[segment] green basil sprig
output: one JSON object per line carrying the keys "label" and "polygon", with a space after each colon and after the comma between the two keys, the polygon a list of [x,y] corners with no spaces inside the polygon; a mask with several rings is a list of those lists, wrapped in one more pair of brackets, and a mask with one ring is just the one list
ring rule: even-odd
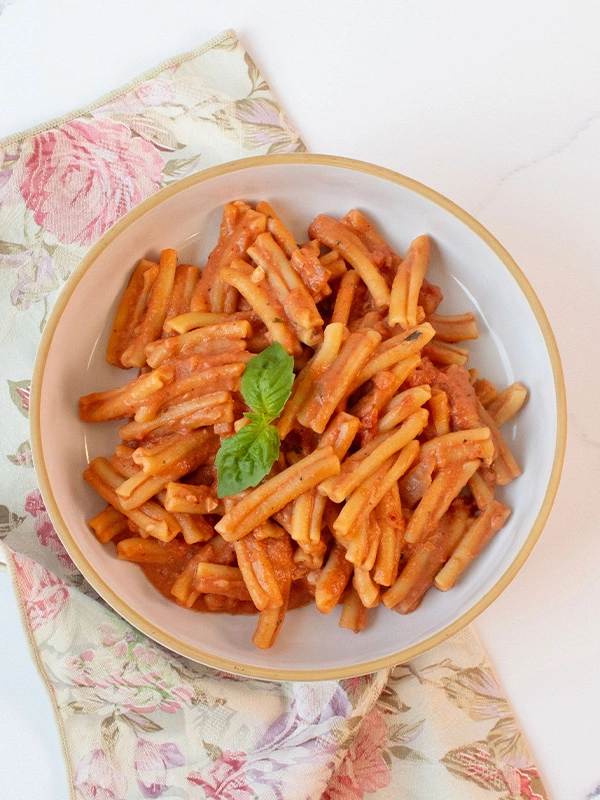
{"label": "green basil sprig", "polygon": [[223,440],[216,457],[219,498],[231,495],[250,487],[255,487],[269,472],[279,453],[280,442],[278,430],[270,423],[280,415],[290,394],[294,379],[294,360],[279,343],[274,343],[248,361],[241,382],[241,392],[245,401],[252,411],[244,415],[251,420],[234,435]]}

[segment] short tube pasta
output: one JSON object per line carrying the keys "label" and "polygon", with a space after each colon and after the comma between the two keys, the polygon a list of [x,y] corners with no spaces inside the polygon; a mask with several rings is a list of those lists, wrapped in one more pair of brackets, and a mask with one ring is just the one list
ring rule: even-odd
{"label": "short tube pasta", "polygon": [[[521,470],[500,430],[527,400],[527,387],[517,382],[502,390],[469,365],[468,343],[478,337],[476,314],[467,309],[440,309],[442,290],[427,280],[432,241],[419,231],[404,254],[360,210],[352,209],[341,218],[318,214],[304,232],[290,228],[266,199],[254,205],[240,198],[224,205],[218,238],[205,264],[179,264],[176,250],[164,248],[157,263],[143,258],[136,266],[117,307],[105,359],[116,368],[136,370],[127,384],[103,388],[79,399],[79,418],[93,425],[120,419],[119,440],[111,454],[92,457],[83,477],[103,502],[89,524],[92,534],[118,558],[138,564],[155,587],[183,608],[209,612],[257,614],[252,643],[263,650],[279,644],[282,627],[293,637],[293,609],[311,602],[321,614],[337,614],[340,627],[359,634],[374,613],[415,613],[428,591],[451,589],[511,515],[511,509],[495,496],[498,488],[519,477]],[[282,355],[278,366],[258,367],[252,360],[272,346]],[[256,461],[267,465],[241,484],[233,478],[254,467]],[[220,456],[226,451],[236,456],[228,462]]]}

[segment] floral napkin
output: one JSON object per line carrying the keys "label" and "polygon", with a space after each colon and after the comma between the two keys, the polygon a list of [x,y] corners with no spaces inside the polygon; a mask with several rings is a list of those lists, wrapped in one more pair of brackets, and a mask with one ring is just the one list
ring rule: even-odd
{"label": "floral napkin", "polygon": [[31,373],[41,331],[62,285],[91,245],[124,213],[165,185],[206,167],[254,154],[297,152],[305,149],[249,55],[241,47],[234,32],[228,30],[199,49],[169,61],[82,110],[0,141],[0,404],[3,427],[0,432],[0,536],[34,657],[53,703],[65,753],[72,798],[115,800],[167,797],[230,800],[357,800],[367,796],[381,800],[512,799],[545,800],[547,795],[507,703],[473,633],[468,629],[409,663],[361,678],[315,683],[276,683],[231,676],[186,660],[147,639],[108,608],[83,579],[57,537],[37,488],[28,438],[28,407]]}

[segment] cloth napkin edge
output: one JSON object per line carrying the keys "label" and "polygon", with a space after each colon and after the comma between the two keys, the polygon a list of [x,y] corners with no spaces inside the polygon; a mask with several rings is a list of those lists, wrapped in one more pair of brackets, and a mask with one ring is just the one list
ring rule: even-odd
{"label": "cloth napkin edge", "polygon": [[0,559],[4,559],[4,566],[10,577],[10,583],[12,592],[21,624],[26,640],[31,659],[46,691],[56,722],[63,758],[69,794],[69,800],[76,800],[74,785],[74,776],[72,772],[70,755],[68,748],[66,733],[53,688],[44,669],[38,647],[35,641],[17,584],[17,577],[12,556],[15,551],[0,540]]}
{"label": "cloth napkin edge", "polygon": [[142,82],[152,79],[169,67],[182,64],[195,58],[207,52],[228,39],[237,40],[237,34],[234,29],[228,28],[192,50],[173,56],[146,70],[115,89],[99,96],[92,101],[79,108],[69,111],[62,115],[14,133],[0,139],[0,149],[7,147],[28,137],[33,136],[51,128],[57,127],[88,112],[101,105],[108,103],[116,97],[133,89]]}

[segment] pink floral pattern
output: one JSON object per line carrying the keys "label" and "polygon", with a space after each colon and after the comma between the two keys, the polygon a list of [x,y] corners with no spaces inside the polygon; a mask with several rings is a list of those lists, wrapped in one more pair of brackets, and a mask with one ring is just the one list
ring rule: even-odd
{"label": "pink floral pattern", "polygon": [[24,162],[20,189],[27,206],[33,211],[35,222],[56,236],[59,241],[65,244],[91,245],[115,222],[125,213],[157,190],[162,179],[163,159],[152,144],[140,138],[134,138],[127,126],[105,119],[80,120],[74,119],[59,128],[35,135],[31,143],[31,152]]}
{"label": "pink floral pattern", "polygon": [[53,575],[38,564],[16,554],[14,560],[15,569],[20,592],[25,599],[25,608],[30,626],[34,631],[43,625],[55,619],[67,604],[70,598],[70,589],[61,579]]}
{"label": "pink floral pattern", "polygon": [[29,415],[29,412],[31,385],[29,380],[14,382],[8,379],[8,384],[9,394],[13,404],[26,419]]}
{"label": "pink floral pattern", "polygon": [[143,106],[147,107],[167,105],[174,102],[175,96],[175,91],[172,84],[169,81],[156,79],[155,80],[147,81],[141,84],[135,89],[133,93]]}
{"label": "pink floral pattern", "polygon": [[193,689],[179,681],[176,671],[165,669],[157,649],[144,641],[140,641],[140,636],[127,630],[122,638],[111,637],[109,625],[104,625],[102,647],[95,649],[88,648],[75,656],[70,656],[65,659],[64,679],[79,690],[80,697],[93,697],[98,709],[102,706],[106,708],[120,708],[138,714],[151,714],[159,710],[168,714],[174,714],[192,701]]}
{"label": "pink floral pattern", "polygon": [[157,190],[194,171],[249,155],[303,151],[304,145],[275,100],[255,64],[230,32],[205,48],[157,70],[86,111],[41,130],[0,142],[0,210],[3,240],[0,244],[0,301],[5,335],[19,344],[0,365],[7,423],[1,436],[0,482],[7,496],[0,508],[0,533],[28,629],[51,690],[65,736],[76,800],[137,800],[164,796],[195,800],[356,800],[376,794],[377,800],[395,800],[399,797],[460,797],[465,800],[546,800],[545,791],[507,705],[476,641],[467,630],[405,667],[339,682],[276,684],[229,676],[180,658],[147,640],[98,600],[76,589],[83,582],[54,531],[31,469],[28,442],[29,381],[37,339],[60,287],[87,250],[124,213]]}
{"label": "pink floral pattern", "polygon": [[34,528],[38,539],[41,544],[57,555],[59,562],[65,567],[72,570],[76,569],[75,565],[65,549],[54,528],[51,522],[42,499],[39,489],[36,489],[28,495],[25,502],[25,509],[34,519]]}
{"label": "pink floral pattern", "polygon": [[74,780],[74,787],[80,800],[126,800],[127,778],[122,773],[118,771],[105,752],[100,749],[95,749],[84,756],[78,765]]}
{"label": "pink floral pattern", "polygon": [[510,771],[506,778],[507,788],[511,794],[516,797],[520,797],[526,800],[544,800],[544,796],[540,794],[534,789],[534,784],[538,787],[542,786],[540,777],[538,772],[534,767],[524,771],[516,769]]}
{"label": "pink floral pattern", "polygon": [[388,785],[391,780],[391,772],[384,759],[382,753],[388,741],[388,728],[381,714],[375,709],[365,716],[355,739],[349,748],[341,764],[331,779],[322,800],[361,800],[366,792],[371,793]]}
{"label": "pink floral pattern", "polygon": [[160,796],[169,788],[167,783],[168,777],[167,772],[173,767],[182,766],[185,762],[183,755],[177,745],[171,742],[167,742],[160,745],[155,744],[145,739],[139,738],[136,744],[134,756],[134,764],[137,782],[144,798],[156,798]]}
{"label": "pink floral pattern", "polygon": [[246,781],[245,769],[247,761],[247,755],[242,752],[233,752],[226,749],[204,775],[198,772],[193,772],[188,775],[188,782],[202,787],[206,797],[212,800],[250,800],[255,796],[253,791]]}

